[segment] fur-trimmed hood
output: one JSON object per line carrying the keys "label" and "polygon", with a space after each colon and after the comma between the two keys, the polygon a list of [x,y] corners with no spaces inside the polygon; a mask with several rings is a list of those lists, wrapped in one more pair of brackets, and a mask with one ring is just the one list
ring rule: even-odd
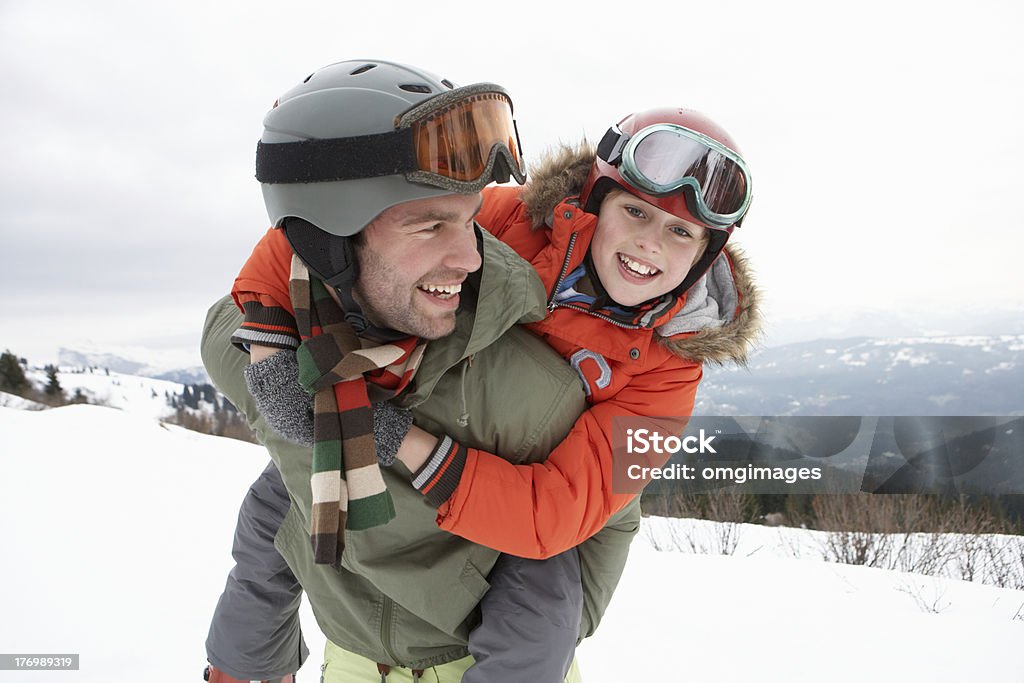
{"label": "fur-trimmed hood", "polygon": [[[656,329],[658,339],[677,355],[700,362],[745,364],[749,353],[761,335],[761,318],[758,291],[753,281],[753,274],[747,259],[740,249],[730,243],[724,250],[725,258],[718,258],[706,275],[688,290],[686,305],[670,321]],[[520,195],[535,228],[551,225],[554,208],[567,197],[577,196],[583,187],[595,157],[595,148],[584,140],[578,146],[562,145],[546,154],[530,171],[530,179]]]}

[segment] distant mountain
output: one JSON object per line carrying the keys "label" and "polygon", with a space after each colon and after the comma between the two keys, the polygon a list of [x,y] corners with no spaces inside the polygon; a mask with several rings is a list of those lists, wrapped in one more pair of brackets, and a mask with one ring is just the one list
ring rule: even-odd
{"label": "distant mountain", "polygon": [[747,369],[705,367],[705,379],[698,392],[695,414],[710,415],[1024,415],[1024,335],[995,336],[854,338],[817,340],[769,348],[754,354]]}
{"label": "distant mountain", "polygon": [[812,316],[800,317],[786,316],[772,317],[767,320],[765,346],[770,348],[790,344],[826,339],[840,340],[861,337],[883,339],[915,337],[947,337],[1024,335],[1024,309],[995,311],[980,309],[976,311],[956,310],[944,313],[908,311],[897,312],[873,310],[817,312]]}
{"label": "distant mountain", "polygon": [[182,384],[205,384],[211,382],[203,366],[181,364],[180,354],[164,354],[158,351],[147,352],[138,350],[117,351],[113,352],[101,351],[89,351],[61,348],[58,355],[58,364],[63,367],[105,369],[122,374],[159,379]]}
{"label": "distant mountain", "polygon": [[196,367],[177,369],[168,371],[153,375],[151,376],[155,379],[165,380],[182,384],[212,384],[207,371],[201,366],[194,366]]}
{"label": "distant mountain", "polygon": [[124,374],[137,374],[141,370],[147,367],[147,363],[127,359],[110,353],[94,352],[84,352],[60,347],[58,355],[58,362],[60,366],[70,366],[82,368],[96,367]]}

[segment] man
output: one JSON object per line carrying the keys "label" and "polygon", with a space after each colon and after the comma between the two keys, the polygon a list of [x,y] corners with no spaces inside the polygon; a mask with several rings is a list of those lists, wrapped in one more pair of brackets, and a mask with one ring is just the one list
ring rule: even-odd
{"label": "man", "polygon": [[[358,335],[363,346],[402,345],[409,336],[432,340],[403,378],[393,403],[413,410],[418,424],[466,444],[515,455],[518,463],[539,461],[563,438],[585,405],[578,375],[542,342],[515,325],[543,318],[547,296],[531,267],[473,225],[481,188],[492,180],[523,179],[510,104],[495,85],[458,88],[416,69],[383,62],[344,62],[319,70],[279,100],[267,117],[256,164],[267,207],[276,228],[256,250],[282,248],[282,234],[299,259],[290,277],[301,285],[285,293],[263,292],[244,300],[245,322],[226,298],[211,309],[203,336],[203,359],[216,385],[245,413],[274,460],[244,501],[233,551],[238,561],[219,604],[207,643],[212,680],[280,679],[295,671],[305,655],[293,614],[281,624],[264,616],[281,614],[280,604],[298,599],[296,579],[308,595],[319,625],[331,642],[324,680],[378,680],[387,669],[396,677],[431,667],[440,680],[458,680],[471,662],[467,646],[497,553],[437,529],[434,509],[409,486],[410,473],[399,464],[381,471],[396,517],[384,526],[340,525],[336,542],[331,533],[310,533],[324,528],[316,506],[325,500],[310,481],[316,452],[279,437],[266,421],[275,404],[258,406],[245,387],[246,357],[231,347],[230,339],[256,350],[254,364],[308,339],[282,323],[281,307],[307,282],[322,280],[344,317],[342,337]],[[620,575],[640,513],[634,502],[578,550],[585,598],[579,636],[593,633]],[[349,497],[349,518],[385,509],[378,493]],[[376,455],[381,458],[394,414],[375,403]],[[282,479],[290,497],[288,509],[274,505]],[[249,369],[249,386],[267,381]],[[271,537],[287,565],[268,547]],[[351,490],[364,478],[348,476]],[[310,336],[320,328],[307,322]]]}

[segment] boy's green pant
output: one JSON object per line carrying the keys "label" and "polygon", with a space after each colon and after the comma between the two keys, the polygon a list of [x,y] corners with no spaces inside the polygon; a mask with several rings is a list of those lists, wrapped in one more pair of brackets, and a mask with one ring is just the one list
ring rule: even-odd
{"label": "boy's green pant", "polygon": [[[376,664],[366,658],[342,649],[330,641],[327,641],[324,654],[323,672],[320,683],[350,683],[354,681],[372,681],[381,680]],[[473,663],[473,658],[468,656],[458,660],[426,669],[418,681],[421,683],[459,683],[463,675]],[[394,667],[387,676],[386,683],[412,683],[411,669]],[[563,683],[583,683],[577,660],[574,658]]]}

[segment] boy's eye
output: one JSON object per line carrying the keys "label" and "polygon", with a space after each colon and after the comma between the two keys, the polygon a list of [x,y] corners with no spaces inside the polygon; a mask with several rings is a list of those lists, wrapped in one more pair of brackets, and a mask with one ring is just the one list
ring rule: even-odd
{"label": "boy's eye", "polygon": [[626,205],[625,209],[629,215],[638,218],[643,218],[645,214],[642,210],[634,206]]}
{"label": "boy's eye", "polygon": [[677,226],[672,228],[671,227],[672,232],[678,235],[685,237],[690,237],[691,235],[689,231],[685,228]]}

